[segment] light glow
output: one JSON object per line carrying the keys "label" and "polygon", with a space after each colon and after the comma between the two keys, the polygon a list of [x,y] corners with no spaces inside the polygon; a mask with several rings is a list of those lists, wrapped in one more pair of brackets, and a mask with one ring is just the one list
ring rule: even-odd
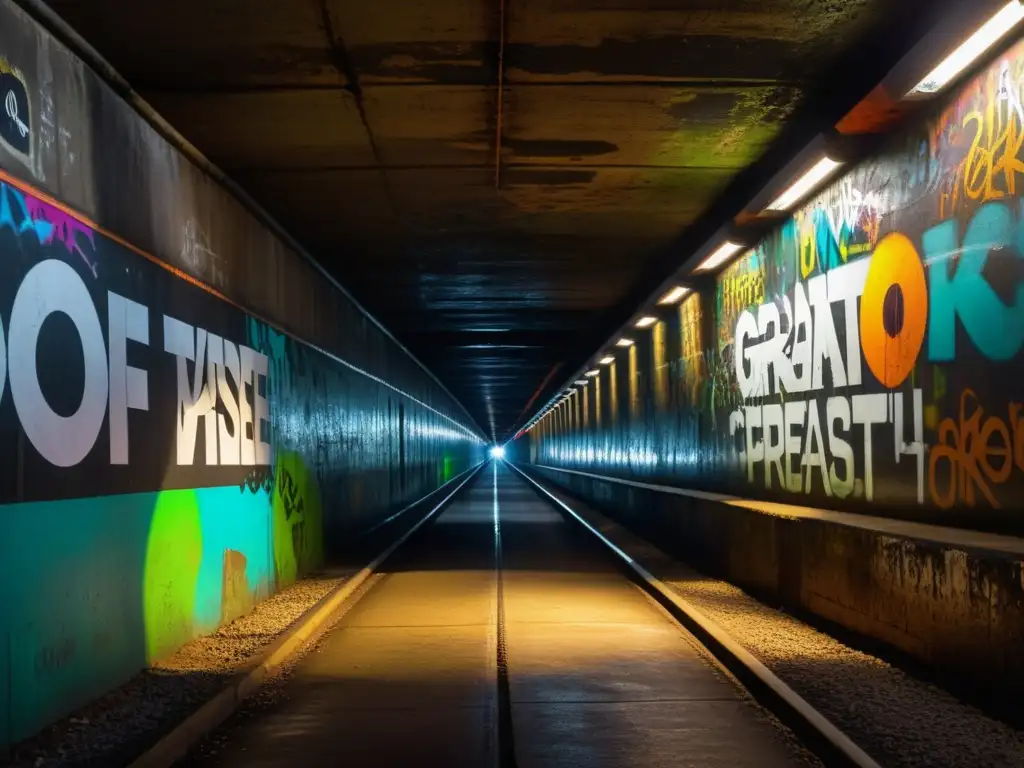
{"label": "light glow", "polygon": [[645,316],[636,321],[635,326],[637,328],[646,328],[652,325],[657,322],[657,318],[652,316]]}
{"label": "light glow", "polygon": [[493,446],[490,451],[491,457],[496,460],[504,460],[505,456],[505,448],[502,446]]}
{"label": "light glow", "polygon": [[622,347],[629,347],[634,344],[633,340],[624,337],[619,339],[616,343],[617,346]]}
{"label": "light glow", "polygon": [[944,88],[996,43],[1010,32],[1024,17],[1024,5],[1018,0],[1012,0],[984,24],[927,75],[906,96],[936,94]]}
{"label": "light glow", "polygon": [[597,369],[593,369],[586,372],[585,376],[589,377],[593,377],[599,375],[600,371]]}
{"label": "light glow", "polygon": [[798,203],[840,167],[841,163],[834,161],[826,156],[821,159],[765,208],[770,211],[788,211]]}
{"label": "light glow", "polygon": [[584,379],[579,379],[581,380],[576,380],[575,379],[574,384],[584,386],[586,386],[588,382]]}
{"label": "light glow", "polygon": [[670,305],[678,302],[691,291],[687,286],[676,286],[661,297],[658,302],[659,305]]}
{"label": "light glow", "polygon": [[611,354],[600,359],[600,364],[604,365],[608,365],[614,362],[615,358]]}
{"label": "light glow", "polygon": [[727,263],[731,258],[744,249],[743,245],[734,243],[730,241],[727,241],[720,246],[697,266],[695,271],[709,271],[717,269]]}

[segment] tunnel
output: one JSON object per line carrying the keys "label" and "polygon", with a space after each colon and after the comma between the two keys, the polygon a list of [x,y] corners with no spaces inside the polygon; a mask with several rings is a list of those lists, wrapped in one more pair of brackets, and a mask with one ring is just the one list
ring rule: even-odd
{"label": "tunnel", "polygon": [[1024,0],[433,0],[0,1],[0,760],[12,766],[659,766],[1024,766],[1024,759],[1024,255]]}

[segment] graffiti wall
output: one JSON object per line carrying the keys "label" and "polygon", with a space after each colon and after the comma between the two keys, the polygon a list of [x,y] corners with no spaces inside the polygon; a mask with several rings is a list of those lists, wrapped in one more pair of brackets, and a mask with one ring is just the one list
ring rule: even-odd
{"label": "graffiti wall", "polygon": [[364,531],[484,459],[478,429],[436,381],[343,293],[174,151],[86,68],[8,1],[0,4],[0,751],[193,639],[250,610],[255,603],[314,570]]}
{"label": "graffiti wall", "polygon": [[0,174],[0,502],[0,627],[4,640],[5,701],[18,702],[6,715],[14,740],[184,643],[248,611],[255,603],[323,564],[326,524],[334,543],[429,491],[475,462],[479,443],[474,433],[259,321],[203,287],[189,282],[6,174]]}
{"label": "graffiti wall", "polygon": [[[622,391],[640,390],[640,408],[618,410],[620,424],[607,430],[587,430],[551,417],[529,434],[536,463],[652,478],[797,503],[913,516],[966,525],[1018,524],[1024,480],[1024,200],[1016,184],[1024,178],[1024,43],[1001,56],[926,122],[894,137],[887,150],[852,169],[678,308],[638,341],[639,371],[622,358],[601,376],[618,378]],[[658,379],[671,377],[670,397],[659,394]],[[670,350],[664,362],[656,350],[666,333]]]}

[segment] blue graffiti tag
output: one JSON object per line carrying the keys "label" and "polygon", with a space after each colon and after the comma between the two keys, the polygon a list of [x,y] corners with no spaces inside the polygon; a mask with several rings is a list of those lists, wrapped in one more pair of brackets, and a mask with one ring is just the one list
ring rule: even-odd
{"label": "blue graffiti tag", "polygon": [[[4,183],[0,183],[0,229],[8,227],[19,235],[32,231],[36,236],[40,244],[45,244],[52,236],[54,227],[52,223],[42,219],[32,219],[23,192]],[[19,214],[20,220],[15,221],[15,211]]]}
{"label": "blue graffiti tag", "polygon": [[1003,361],[1011,359],[1019,352],[1024,341],[1024,284],[1014,284],[1013,304],[1008,306],[983,274],[989,259],[1024,258],[1024,200],[1022,200],[1016,222],[1009,207],[1001,203],[990,203],[979,209],[968,224],[961,245],[958,249],[958,222],[952,219],[935,226],[923,235],[922,244],[929,271],[930,309],[928,352],[932,362],[955,360],[956,321],[958,317],[973,345],[989,359]]}

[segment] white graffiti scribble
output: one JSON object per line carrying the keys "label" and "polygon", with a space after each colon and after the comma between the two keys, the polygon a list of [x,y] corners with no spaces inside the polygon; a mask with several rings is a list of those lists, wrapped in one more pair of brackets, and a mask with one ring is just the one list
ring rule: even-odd
{"label": "white graffiti scribble", "polygon": [[218,285],[222,285],[224,280],[220,267],[220,258],[211,247],[209,237],[199,228],[198,224],[193,218],[186,223],[184,230],[184,240],[181,255],[182,260],[189,266],[196,275],[203,276],[209,273],[210,280]]}
{"label": "white graffiti scribble", "polygon": [[997,104],[1007,103],[1008,113],[1012,110],[1016,115],[1021,124],[1024,124],[1024,106],[1022,106],[1019,94],[1019,87],[1012,81],[1009,62],[1004,60],[1000,71],[999,82],[997,94]]}
{"label": "white graffiti scribble", "polygon": [[5,96],[5,107],[7,115],[15,124],[22,138],[28,137],[29,127],[20,119],[16,94],[10,89]]}
{"label": "white graffiti scribble", "polygon": [[890,204],[884,191],[873,191],[863,192],[845,179],[834,193],[825,209],[831,232],[836,242],[840,242],[843,229],[851,233],[859,229],[863,229],[877,236],[878,225],[882,216],[889,208]]}

